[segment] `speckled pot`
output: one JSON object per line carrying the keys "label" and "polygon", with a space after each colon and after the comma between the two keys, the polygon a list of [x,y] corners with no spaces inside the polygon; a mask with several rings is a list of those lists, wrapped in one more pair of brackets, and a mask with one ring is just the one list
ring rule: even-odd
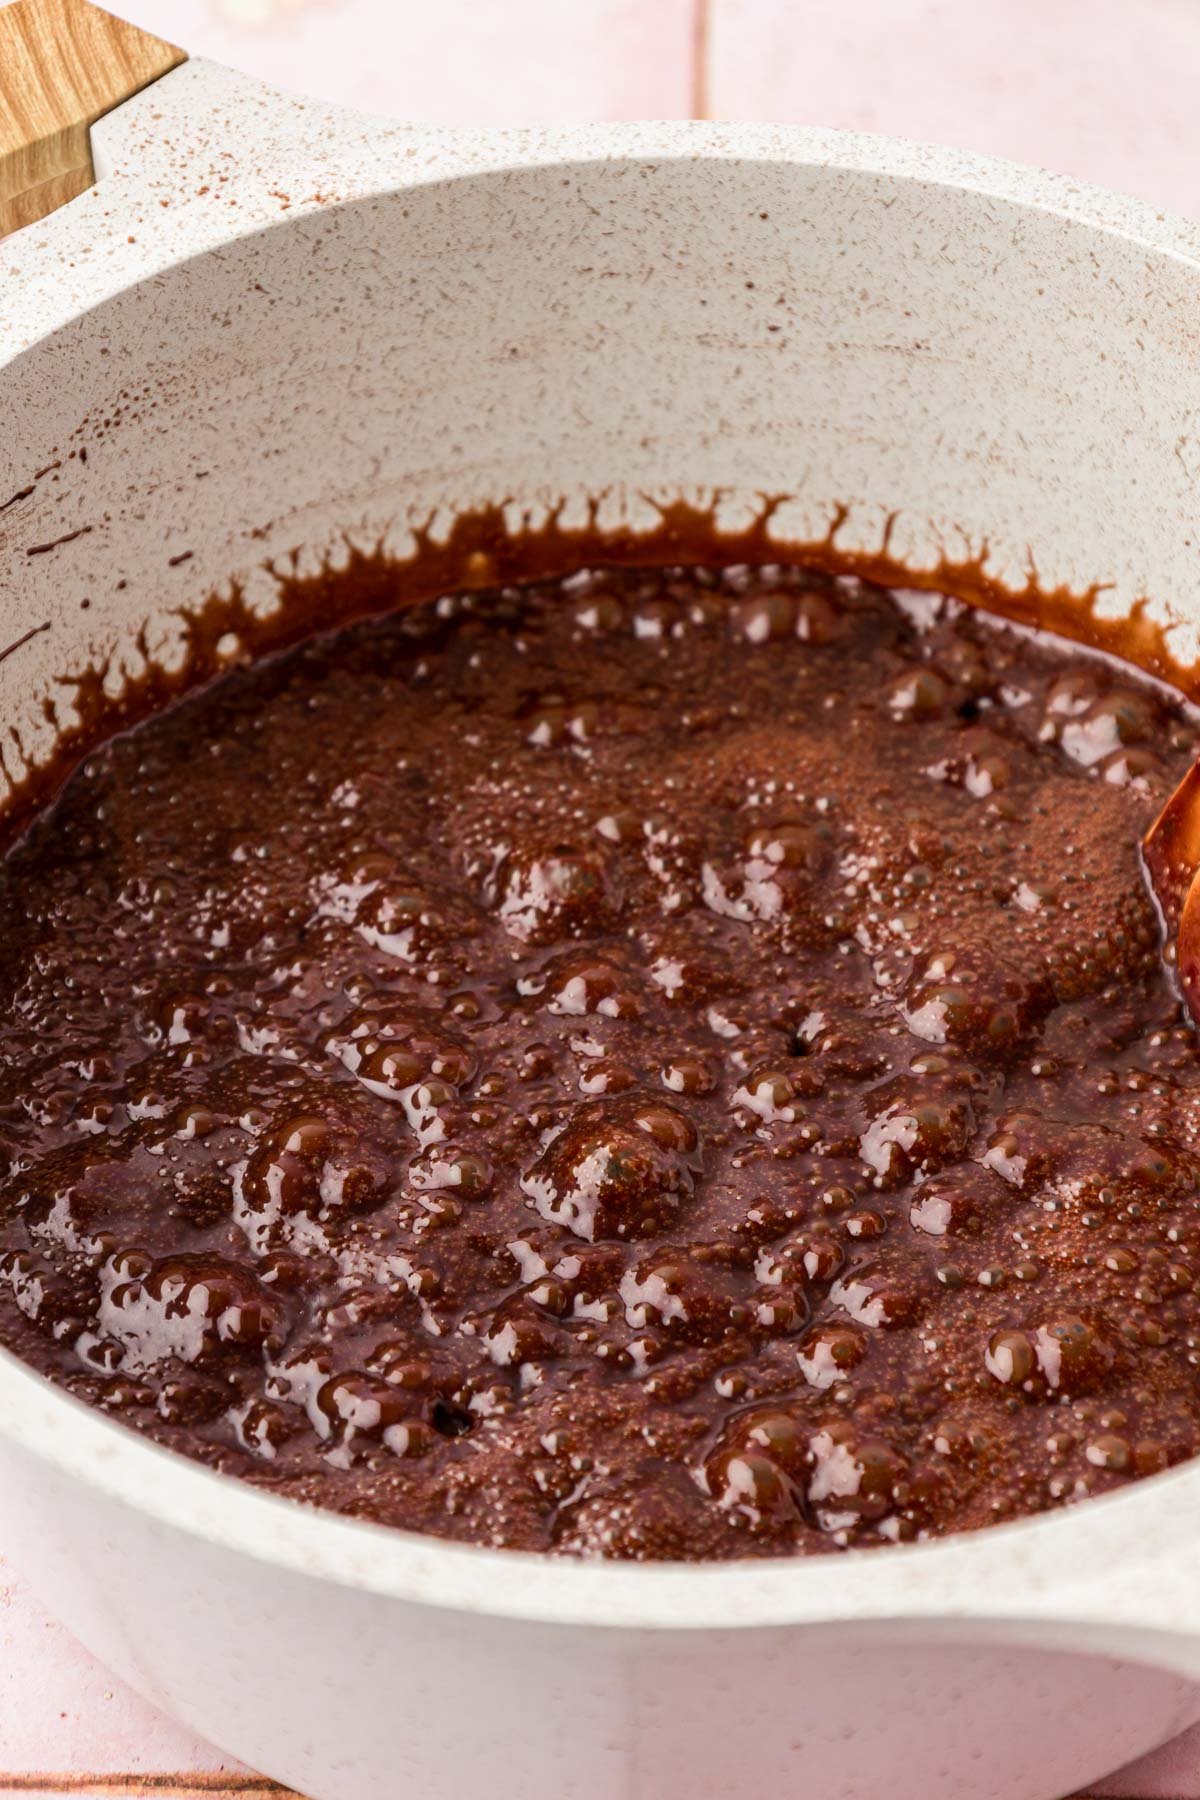
{"label": "speckled pot", "polygon": [[[378,544],[403,557],[421,524],[444,536],[458,511],[503,502],[513,522],[549,514],[651,527],[658,502],[683,494],[734,528],[782,494],[770,528],[781,537],[891,553],[918,569],[976,556],[997,580],[1099,592],[1100,611],[1122,616],[1143,598],[1182,665],[1200,650],[1195,481],[1200,465],[1200,230],[1054,178],[953,153],[832,133],[693,125],[474,136],[413,131],[285,98],[208,64],[189,63],[97,127],[98,187],[0,247],[0,614],[5,644],[32,634],[0,662],[0,760],[10,789],[42,763],[72,716],[79,670],[103,667],[110,690],[186,654],[188,613],[233,580],[262,615],[281,605],[279,579]],[[85,1410],[0,1354],[0,1472],[20,1563],[71,1629],[137,1689],[221,1746],[320,1800],[756,1795],[1049,1796],[1075,1788],[1167,1738],[1200,1711],[1200,1463],[1067,1513],[939,1544],[763,1566],[587,1566],[449,1546],[305,1511],[189,1465]]]}

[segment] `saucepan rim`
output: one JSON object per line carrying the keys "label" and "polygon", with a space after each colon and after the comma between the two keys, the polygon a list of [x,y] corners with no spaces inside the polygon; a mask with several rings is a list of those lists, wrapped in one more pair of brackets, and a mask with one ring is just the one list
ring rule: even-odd
{"label": "saucepan rim", "polygon": [[[805,1557],[688,1564],[597,1562],[469,1546],[351,1519],[283,1499],[173,1453],[69,1395],[0,1347],[0,1436],[45,1468],[23,1468],[23,1481],[62,1477],[143,1516],[149,1528],[313,1579],[391,1600],[548,1626],[684,1632],[884,1622],[922,1632],[1020,1626],[1044,1635],[1060,1624],[1113,1622],[1118,1629],[1194,1632],[1195,1611],[1177,1559],[1192,1548],[1200,1509],[1200,1460],[1082,1505],[928,1543]],[[427,134],[435,150],[408,183],[444,182],[525,168],[659,160],[780,162],[913,181],[1060,216],[1200,270],[1200,228],[1141,203],[1019,165],[912,142],[806,128],[696,124],[688,122],[529,133]],[[133,275],[83,266],[68,297],[41,280],[0,329],[0,366],[71,319],[163,269],[213,249],[210,221],[194,238],[164,240]],[[173,91],[185,116],[207,86],[236,95],[273,93],[216,66],[192,62],[153,89],[159,109]],[[57,239],[60,256],[88,227],[70,219],[70,208],[34,231]],[[338,109],[321,109],[351,133],[387,127]],[[10,274],[35,276],[39,259],[4,246]],[[229,238],[268,224],[248,205]],[[350,205],[376,191],[368,184],[330,204]],[[1200,1547],[1189,1573],[1200,1581]],[[269,229],[290,229],[276,214]],[[114,144],[124,127],[114,114]]]}
{"label": "saucepan rim", "polygon": [[815,1555],[675,1564],[578,1558],[481,1547],[367,1522],[277,1496],[169,1450],[64,1391],[0,1346],[0,1436],[56,1473],[144,1516],[148,1525],[322,1582],[412,1604],[549,1625],[683,1632],[863,1623],[955,1632],[988,1623],[1042,1634],[1056,1625],[1127,1625],[1131,1632],[1195,1633],[1196,1519],[1200,1514],[1200,1458],[1121,1490],[1070,1507],[932,1541]]}

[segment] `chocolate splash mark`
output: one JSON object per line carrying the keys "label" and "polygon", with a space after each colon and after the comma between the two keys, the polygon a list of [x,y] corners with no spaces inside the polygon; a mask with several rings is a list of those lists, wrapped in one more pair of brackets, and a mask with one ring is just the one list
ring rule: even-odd
{"label": "chocolate splash mark", "polygon": [[6,647],[0,650],[0,664],[5,661],[28,642],[51,629],[51,621],[47,621],[31,628],[16,640],[12,642]]}
{"label": "chocolate splash mark", "polygon": [[37,483],[45,476],[58,470],[63,466],[61,459],[57,459],[35,470],[28,484],[18,490],[7,499],[0,503],[0,514],[10,507],[31,496],[35,491]]}
{"label": "chocolate splash mark", "polygon": [[31,557],[46,554],[58,548],[92,532],[94,528],[92,525],[85,525],[52,540],[26,548],[25,553],[27,557]]}

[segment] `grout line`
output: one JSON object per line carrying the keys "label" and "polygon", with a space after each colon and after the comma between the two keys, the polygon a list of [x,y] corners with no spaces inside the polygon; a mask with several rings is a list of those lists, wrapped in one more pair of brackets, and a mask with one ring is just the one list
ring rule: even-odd
{"label": "grout line", "polygon": [[692,0],[691,75],[690,91],[691,117],[705,120],[710,117],[709,61],[711,45],[711,11],[713,0]]}
{"label": "grout line", "polygon": [[191,1772],[99,1773],[68,1774],[45,1772],[16,1772],[0,1774],[0,1797],[11,1794],[48,1794],[101,1793],[108,1795],[152,1796],[205,1796],[207,1800],[238,1800],[244,1796],[273,1796],[280,1800],[291,1800],[292,1791],[263,1776],[195,1771]]}

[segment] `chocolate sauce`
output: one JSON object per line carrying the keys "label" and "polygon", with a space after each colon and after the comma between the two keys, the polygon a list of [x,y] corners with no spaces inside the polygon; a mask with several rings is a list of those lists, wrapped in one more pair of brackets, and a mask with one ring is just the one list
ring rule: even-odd
{"label": "chocolate sauce", "polygon": [[0,892],[0,1335],[35,1367],[128,1425],[265,1489],[383,1522],[486,1544],[628,1558],[715,1558],[822,1550],[944,1533],[1065,1504],[1183,1460],[1198,1448],[1200,1056],[1162,952],[1159,919],[1139,868],[1138,841],[1195,754],[1196,727],[1181,703],[1117,665],[927,593],[889,592],[856,577],[774,568],[619,570],[439,600],[303,644],[228,675],[94,751],[6,858]]}

